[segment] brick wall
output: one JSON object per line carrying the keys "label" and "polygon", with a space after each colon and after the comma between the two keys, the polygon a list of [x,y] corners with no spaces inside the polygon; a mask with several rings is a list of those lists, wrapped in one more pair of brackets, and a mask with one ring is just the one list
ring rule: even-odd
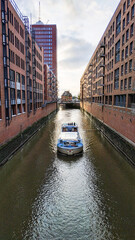
{"label": "brick wall", "polygon": [[91,114],[95,117],[103,122],[123,136],[135,143],[135,113],[130,110],[129,109],[125,111],[123,108],[118,107],[104,106],[104,107],[97,104],[85,102],[86,103],[81,103],[81,107],[87,112]]}
{"label": "brick wall", "polygon": [[31,114],[29,118],[27,118],[27,114],[26,113],[18,115],[13,117],[12,120],[11,124],[8,126],[7,127],[3,126],[2,121],[0,123],[0,145],[8,141],[14,137],[22,131],[23,131],[28,127],[30,126],[35,122],[44,117],[48,115],[52,112],[56,110],[56,103],[51,103],[53,104],[49,104],[44,108],[37,109],[36,114]]}

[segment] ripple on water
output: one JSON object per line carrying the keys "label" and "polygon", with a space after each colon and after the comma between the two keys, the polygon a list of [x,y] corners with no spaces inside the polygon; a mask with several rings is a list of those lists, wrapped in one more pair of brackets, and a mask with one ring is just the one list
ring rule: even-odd
{"label": "ripple on water", "polygon": [[27,236],[32,235],[32,239],[36,239],[36,238],[49,240],[53,239],[57,240],[70,239],[81,239],[79,240],[88,239],[106,239],[104,238],[106,235],[109,240],[111,236],[104,221],[105,213],[103,209],[102,200],[100,193],[96,185],[96,176],[93,165],[87,160],[82,157],[80,161],[72,162],[74,163],[66,162],[62,162],[56,157],[53,164],[53,169],[49,169],[51,173],[45,182],[42,187],[38,198],[35,202],[33,206],[33,217],[29,229],[25,234],[25,239],[27,239]]}

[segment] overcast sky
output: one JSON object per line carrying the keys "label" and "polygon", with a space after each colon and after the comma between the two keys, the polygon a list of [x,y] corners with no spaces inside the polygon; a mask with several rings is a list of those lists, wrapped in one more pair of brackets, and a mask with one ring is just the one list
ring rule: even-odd
{"label": "overcast sky", "polygon": [[[58,72],[59,92],[60,96],[65,90],[69,90],[72,94],[78,96],[80,89],[80,79],[92,55],[110,20],[120,0],[40,0],[40,14],[41,20],[45,25],[48,21],[48,24],[56,24],[57,26],[58,50],[57,54],[58,62]],[[35,0],[15,0],[17,4],[23,15],[27,15],[29,17],[32,13],[32,23],[34,24],[39,18],[39,1]]]}

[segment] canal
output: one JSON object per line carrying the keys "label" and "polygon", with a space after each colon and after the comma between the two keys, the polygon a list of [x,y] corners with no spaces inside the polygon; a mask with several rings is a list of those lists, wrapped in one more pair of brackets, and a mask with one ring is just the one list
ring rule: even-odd
{"label": "canal", "polygon": [[[129,165],[120,153],[115,150],[94,126],[90,119],[79,110],[60,110],[55,117],[54,117],[33,137],[31,141],[8,162],[4,166],[0,168],[0,240],[97,240],[135,240],[135,169]],[[83,155],[74,157],[58,156],[56,150],[57,139],[60,132],[61,123],[76,121],[79,126],[81,135],[84,143],[84,151]]]}

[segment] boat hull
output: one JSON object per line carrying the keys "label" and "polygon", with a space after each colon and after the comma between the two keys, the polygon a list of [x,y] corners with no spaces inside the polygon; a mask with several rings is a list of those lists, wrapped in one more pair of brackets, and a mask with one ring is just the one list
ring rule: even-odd
{"label": "boat hull", "polygon": [[74,148],[70,148],[62,147],[57,146],[57,151],[60,153],[67,155],[75,155],[81,153],[83,150],[83,146]]}

